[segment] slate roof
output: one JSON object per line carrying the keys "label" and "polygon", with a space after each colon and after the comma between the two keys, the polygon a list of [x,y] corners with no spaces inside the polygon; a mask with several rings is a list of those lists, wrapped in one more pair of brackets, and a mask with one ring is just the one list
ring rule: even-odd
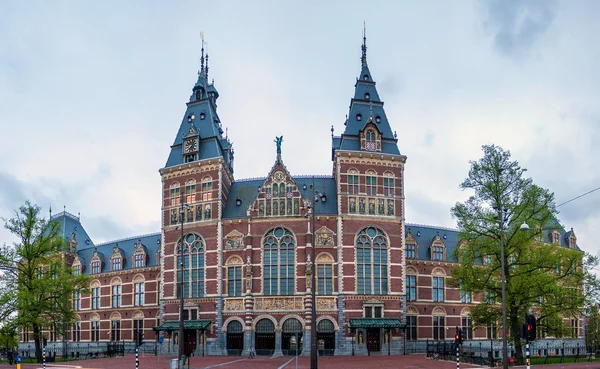
{"label": "slate roof", "polygon": [[51,216],[51,221],[56,221],[60,224],[64,237],[67,242],[71,240],[74,233],[76,240],[78,243],[78,248],[87,247],[93,247],[94,244],[90,237],[81,224],[79,217],[65,211],[58,213]]}
{"label": "slate roof", "polygon": [[[223,214],[223,219],[241,218],[245,218],[247,209],[255,200],[258,195],[258,189],[265,182],[266,177],[262,178],[258,178],[235,181],[230,189],[228,199]],[[315,190],[324,193],[327,199],[325,203],[319,202],[315,207],[315,214],[320,215],[330,215],[337,214],[337,194],[335,180],[330,176],[315,176]],[[310,199],[312,194],[310,187],[312,183],[312,176],[292,176],[292,177],[304,199]],[[235,205],[238,198],[242,201],[241,205]],[[303,188],[306,184],[306,189]]]}
{"label": "slate roof", "polygon": [[[102,273],[110,271],[110,259],[117,243],[121,254],[126,260],[122,265],[122,270],[134,269],[134,259],[133,255],[135,251],[135,247],[139,239],[145,248],[148,258],[147,257],[146,267],[158,266],[156,254],[160,246],[162,237],[161,233],[153,233],[144,235],[131,237],[108,242],[100,244],[93,248],[78,249],[78,256],[84,258],[87,263],[91,261],[94,251],[97,250],[103,262]],[[90,270],[89,265],[87,265],[83,274],[89,274]]]}

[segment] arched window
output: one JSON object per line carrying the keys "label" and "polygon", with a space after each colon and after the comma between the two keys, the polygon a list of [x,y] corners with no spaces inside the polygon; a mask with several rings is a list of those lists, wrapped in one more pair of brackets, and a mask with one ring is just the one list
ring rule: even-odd
{"label": "arched window", "polygon": [[323,319],[318,323],[317,330],[320,333],[333,333],[335,330],[334,325],[332,321],[328,319]]}
{"label": "arched window", "polygon": [[121,307],[122,301],[122,282],[120,278],[116,277],[111,280],[111,298],[112,302],[111,306],[114,308],[118,308]]}
{"label": "arched window", "polygon": [[187,204],[191,204],[195,202],[196,200],[196,184],[195,180],[191,179],[187,181],[186,180],[185,193],[185,203]]}
{"label": "arched window", "polygon": [[175,182],[170,185],[170,200],[171,206],[179,206],[181,198],[180,197],[180,184],[177,182]]}
{"label": "arched window", "polygon": [[[183,250],[183,259],[182,261],[181,242],[176,249],[177,257],[178,275],[177,296],[181,297],[181,285],[183,284],[184,298],[195,297],[200,297],[204,296],[204,279],[205,257],[205,245],[203,240],[200,236],[193,234],[189,234],[184,237]],[[181,274],[181,268],[183,262],[184,273],[183,280]]]}
{"label": "arched window", "polygon": [[235,320],[233,320],[227,324],[227,333],[243,333],[243,329],[242,325],[239,321]]}
{"label": "arched window", "polygon": [[387,265],[388,261],[387,250],[387,238],[383,231],[374,227],[367,227],[359,232],[356,239],[357,255],[357,292],[360,294],[384,294],[388,293]]}
{"label": "arched window", "polygon": [[317,288],[316,292],[320,295],[331,295],[333,292],[333,279],[334,281],[333,263],[334,261],[331,255],[327,253],[323,253],[317,257],[317,276]]}
{"label": "arched window", "polygon": [[278,227],[271,230],[266,234],[263,245],[264,247],[264,295],[290,295],[294,294],[294,289],[295,277],[294,273],[295,267],[295,236],[288,230],[282,227]]}

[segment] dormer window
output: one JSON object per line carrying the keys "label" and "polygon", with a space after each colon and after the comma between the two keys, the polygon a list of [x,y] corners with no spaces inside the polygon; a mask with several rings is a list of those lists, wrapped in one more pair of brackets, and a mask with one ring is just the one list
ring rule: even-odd
{"label": "dormer window", "polygon": [[363,80],[367,81],[369,78],[368,74],[366,74],[363,76]]}
{"label": "dormer window", "polygon": [[554,244],[560,244],[560,232],[556,230],[551,234],[553,235],[552,238],[553,238],[552,241]]}
{"label": "dormer window", "polygon": [[430,248],[430,254],[431,260],[440,261],[446,260],[445,259],[445,246],[439,234],[435,236]]}
{"label": "dormer window", "polygon": [[118,271],[122,269],[122,259],[119,257],[118,257],[111,260],[111,270],[114,271]]}
{"label": "dormer window", "polygon": [[97,251],[95,251],[90,264],[91,266],[91,273],[93,274],[97,274],[101,273],[102,265],[102,264],[101,260]]}
{"label": "dormer window", "polygon": [[197,89],[196,92],[196,100],[200,100],[202,96],[201,97],[202,93],[200,89]]}
{"label": "dormer window", "polygon": [[370,100],[370,95],[368,92],[364,94],[364,99],[366,100]]}
{"label": "dormer window", "polygon": [[122,255],[120,254],[120,250],[117,244],[113,250],[113,254],[111,258],[111,271],[118,271],[122,270],[123,266],[123,260],[124,262]]}
{"label": "dormer window", "polygon": [[378,123],[382,122],[381,121],[381,117],[380,116],[376,116],[375,118],[375,122]]}
{"label": "dormer window", "polygon": [[74,264],[73,267],[73,275],[77,276],[81,275],[81,264]]}
{"label": "dormer window", "polygon": [[142,244],[138,239],[134,253],[134,259],[135,267],[138,268],[142,268],[146,266],[146,253]]}
{"label": "dormer window", "polygon": [[204,112],[201,112],[200,115],[200,119],[203,120],[204,120],[206,116]]}
{"label": "dormer window", "polygon": [[368,151],[381,151],[381,145],[380,138],[378,133],[375,129],[371,127],[366,129],[363,133],[361,139],[361,149]]}
{"label": "dormer window", "polygon": [[357,121],[361,121],[362,120],[362,116],[360,113],[356,115],[356,119]]}

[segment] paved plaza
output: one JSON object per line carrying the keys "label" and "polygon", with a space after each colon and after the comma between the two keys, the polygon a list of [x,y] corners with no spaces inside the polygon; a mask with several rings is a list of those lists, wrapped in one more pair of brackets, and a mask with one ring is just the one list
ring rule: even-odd
{"label": "paved plaza", "polygon": [[[397,356],[319,357],[319,367],[325,369],[384,369],[388,368],[401,369],[418,369],[423,368],[446,369],[456,369],[456,363],[449,361],[434,361],[426,358],[422,355],[401,355]],[[227,369],[239,368],[244,369],[296,369],[295,357],[281,357],[273,359],[266,357],[259,357],[250,360],[242,357],[192,357],[190,369],[212,368]],[[91,360],[52,364],[46,364],[47,369],[135,369],[135,355],[126,355],[125,357]],[[152,355],[142,355],[140,359],[139,369],[168,369],[167,361],[174,357],[164,357],[158,358]],[[587,363],[558,364],[535,366],[536,369],[600,369],[600,363]],[[298,369],[306,369],[310,367],[308,357],[299,357],[298,364]],[[35,364],[24,364],[21,369],[41,369],[43,365]],[[482,368],[479,366],[461,363],[461,368]],[[4,362],[0,364],[0,369],[16,368]],[[524,369],[524,365],[515,368]]]}

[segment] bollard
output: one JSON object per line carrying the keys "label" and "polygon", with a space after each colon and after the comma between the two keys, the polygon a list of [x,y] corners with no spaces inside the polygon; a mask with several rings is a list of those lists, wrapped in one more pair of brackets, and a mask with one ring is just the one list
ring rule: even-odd
{"label": "bollard", "polygon": [[460,367],[460,358],[459,345],[456,345],[456,368],[459,369]]}
{"label": "bollard", "polygon": [[136,348],[136,369],[139,369],[139,348]]}
{"label": "bollard", "polygon": [[43,350],[42,355],[43,353],[42,357],[43,369],[46,369],[45,360],[45,345],[43,345]]}
{"label": "bollard", "polygon": [[526,355],[527,365],[527,369],[530,369],[530,346],[529,342],[526,342]]}

